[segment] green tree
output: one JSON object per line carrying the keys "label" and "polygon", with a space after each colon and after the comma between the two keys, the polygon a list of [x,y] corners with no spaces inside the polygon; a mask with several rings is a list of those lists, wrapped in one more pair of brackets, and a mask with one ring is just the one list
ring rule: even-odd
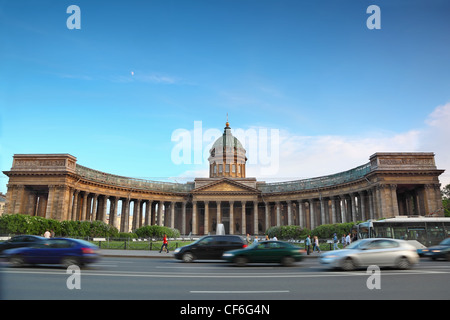
{"label": "green tree", "polygon": [[445,217],[450,217],[450,184],[448,184],[441,190],[442,196],[442,200],[444,212]]}

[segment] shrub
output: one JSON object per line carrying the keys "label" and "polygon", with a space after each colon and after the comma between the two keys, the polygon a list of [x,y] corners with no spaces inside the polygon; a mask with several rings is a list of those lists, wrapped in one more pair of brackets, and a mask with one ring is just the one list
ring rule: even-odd
{"label": "shrub", "polygon": [[276,226],[269,228],[266,232],[266,234],[270,237],[268,238],[272,238],[275,236],[280,240],[298,239],[302,237],[307,235],[306,234],[308,230],[303,228],[299,226],[292,225],[290,226]]}
{"label": "shrub", "polygon": [[118,232],[116,228],[101,221],[59,221],[52,219],[48,219],[37,216],[31,216],[20,214],[7,214],[0,217],[0,234],[24,234],[43,235],[46,230],[53,230],[56,236],[77,237],[83,238],[90,237],[96,237],[100,236],[105,237],[112,237],[117,236]]}
{"label": "shrub", "polygon": [[176,238],[180,236],[180,234],[179,230],[170,228],[169,227],[154,225],[150,225],[152,226],[144,226],[134,231],[138,237],[146,237],[163,238],[164,234],[166,234],[168,238]]}

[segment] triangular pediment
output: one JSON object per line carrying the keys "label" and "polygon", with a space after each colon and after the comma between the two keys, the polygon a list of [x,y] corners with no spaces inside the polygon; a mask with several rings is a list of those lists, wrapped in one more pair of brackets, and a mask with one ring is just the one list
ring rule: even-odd
{"label": "triangular pediment", "polygon": [[259,193],[259,190],[256,189],[228,178],[224,178],[222,179],[213,181],[210,183],[197,188],[193,190],[193,193]]}

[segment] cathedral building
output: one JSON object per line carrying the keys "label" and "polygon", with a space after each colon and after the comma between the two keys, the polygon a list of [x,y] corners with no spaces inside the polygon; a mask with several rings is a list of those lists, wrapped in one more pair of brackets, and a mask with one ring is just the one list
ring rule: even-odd
{"label": "cathedral building", "polygon": [[187,183],[173,183],[130,178],[107,173],[77,164],[77,158],[69,154],[14,154],[11,170],[3,172],[9,177],[7,188],[5,213],[18,213],[60,220],[102,220],[117,227],[124,232],[132,231],[144,225],[157,224],[179,229],[182,234],[202,235],[216,232],[217,224],[223,224],[227,234],[263,234],[270,226],[295,225],[310,229],[320,225],[406,215],[413,216],[443,216],[439,177],[445,171],[437,169],[433,153],[376,153],[370,156],[367,163],[340,173],[306,179],[274,183],[266,183],[254,177],[246,177],[246,151],[239,140],[232,135],[228,121],[222,136],[217,139],[210,150],[208,178],[197,178]]}

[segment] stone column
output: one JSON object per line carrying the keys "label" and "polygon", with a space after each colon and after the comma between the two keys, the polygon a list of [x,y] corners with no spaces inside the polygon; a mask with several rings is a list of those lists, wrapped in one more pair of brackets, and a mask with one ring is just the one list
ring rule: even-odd
{"label": "stone column", "polygon": [[126,198],[122,200],[122,207],[121,220],[120,231],[123,232],[129,232],[129,210],[130,200],[127,198]]}
{"label": "stone column", "polygon": [[314,199],[310,199],[309,201],[310,219],[310,228],[312,231],[315,227],[316,226],[315,221],[315,212],[314,203]]}
{"label": "stone column", "polygon": [[204,219],[204,233],[206,236],[209,232],[209,203],[208,201],[204,201],[205,210]]}
{"label": "stone column", "polygon": [[134,200],[134,207],[132,225],[132,229],[133,231],[139,228],[140,213],[140,209],[141,199],[138,199]]}
{"label": "stone column", "polygon": [[221,201],[216,201],[217,207],[217,217],[216,215],[217,224],[221,224],[222,222],[221,205]]}
{"label": "stone column", "polygon": [[114,227],[116,227],[116,223],[118,207],[118,200],[120,200],[116,197],[113,197],[111,200],[110,214],[109,219],[109,224]]}
{"label": "stone column", "polygon": [[182,226],[181,231],[183,235],[186,235],[186,206],[187,202],[185,201],[183,201],[182,204]]}
{"label": "stone column", "polygon": [[320,212],[321,220],[320,224],[326,224],[326,220],[325,205],[324,198],[320,198]]}
{"label": "stone column", "polygon": [[351,207],[351,221],[356,223],[357,219],[356,214],[357,216],[356,202],[355,197],[356,199],[356,195],[355,193],[351,193],[350,195]]}
{"label": "stone column", "polygon": [[280,205],[280,201],[276,201],[275,204],[276,202],[276,222],[278,227],[281,226],[281,220]]}
{"label": "stone column", "polygon": [[255,235],[258,234],[258,202],[256,201],[253,202],[254,208],[254,233]]}
{"label": "stone column", "polygon": [[270,229],[270,213],[269,202],[265,202],[265,225],[266,231],[269,227]]}
{"label": "stone column", "polygon": [[241,233],[244,235],[246,235],[246,202],[244,201],[242,201],[242,207],[241,224],[242,224],[241,229]]}
{"label": "stone column", "polygon": [[299,226],[303,228],[307,227],[306,226],[305,217],[304,208],[304,204],[302,200],[298,200],[298,208],[299,222]]}
{"label": "stone column", "polygon": [[192,220],[192,234],[197,235],[198,233],[197,213],[197,201],[193,201],[193,205]]}
{"label": "stone column", "polygon": [[152,206],[153,201],[152,200],[148,200],[147,202],[145,216],[145,220],[144,225],[147,226],[151,224],[151,220]]}
{"label": "stone column", "polygon": [[74,221],[75,221],[79,220],[78,211],[78,206],[79,190],[75,190],[74,193],[73,205],[72,210],[72,216],[71,220]]}
{"label": "stone column", "polygon": [[171,208],[170,224],[170,228],[174,229],[175,227],[175,208],[176,202],[174,201],[172,201],[170,206]]}
{"label": "stone column", "polygon": [[398,204],[397,195],[397,186],[396,184],[392,184],[390,185],[391,195],[391,200],[392,212],[393,216],[398,216],[399,214]]}
{"label": "stone column", "polygon": [[337,223],[337,219],[336,204],[336,197],[332,197],[331,199],[331,203],[332,209],[331,208],[332,213],[331,220],[332,220],[331,222],[332,224],[336,224]]}
{"label": "stone column", "polygon": [[287,202],[288,219],[288,225],[293,225],[292,212],[292,203],[289,199]]}
{"label": "stone column", "polygon": [[234,234],[235,225],[234,222],[234,201],[230,201],[229,204],[230,208],[229,225],[229,232],[230,234]]}
{"label": "stone column", "polygon": [[94,194],[93,198],[92,209],[92,214],[90,218],[91,221],[93,221],[97,220],[97,216],[98,200],[98,194]]}
{"label": "stone column", "polygon": [[[53,218],[52,214],[56,196],[56,186],[52,185],[49,185],[48,187],[49,189],[47,205],[45,216],[46,219],[50,219]],[[20,186],[23,188],[24,188],[24,186]]]}
{"label": "stone column", "polygon": [[163,211],[164,202],[163,201],[159,201],[158,206],[158,212],[157,223],[159,226],[163,226],[163,221],[164,219],[163,214],[164,216]]}
{"label": "stone column", "polygon": [[101,220],[106,223],[107,223],[107,207],[109,196],[105,195],[103,198],[103,205],[101,215]]}

